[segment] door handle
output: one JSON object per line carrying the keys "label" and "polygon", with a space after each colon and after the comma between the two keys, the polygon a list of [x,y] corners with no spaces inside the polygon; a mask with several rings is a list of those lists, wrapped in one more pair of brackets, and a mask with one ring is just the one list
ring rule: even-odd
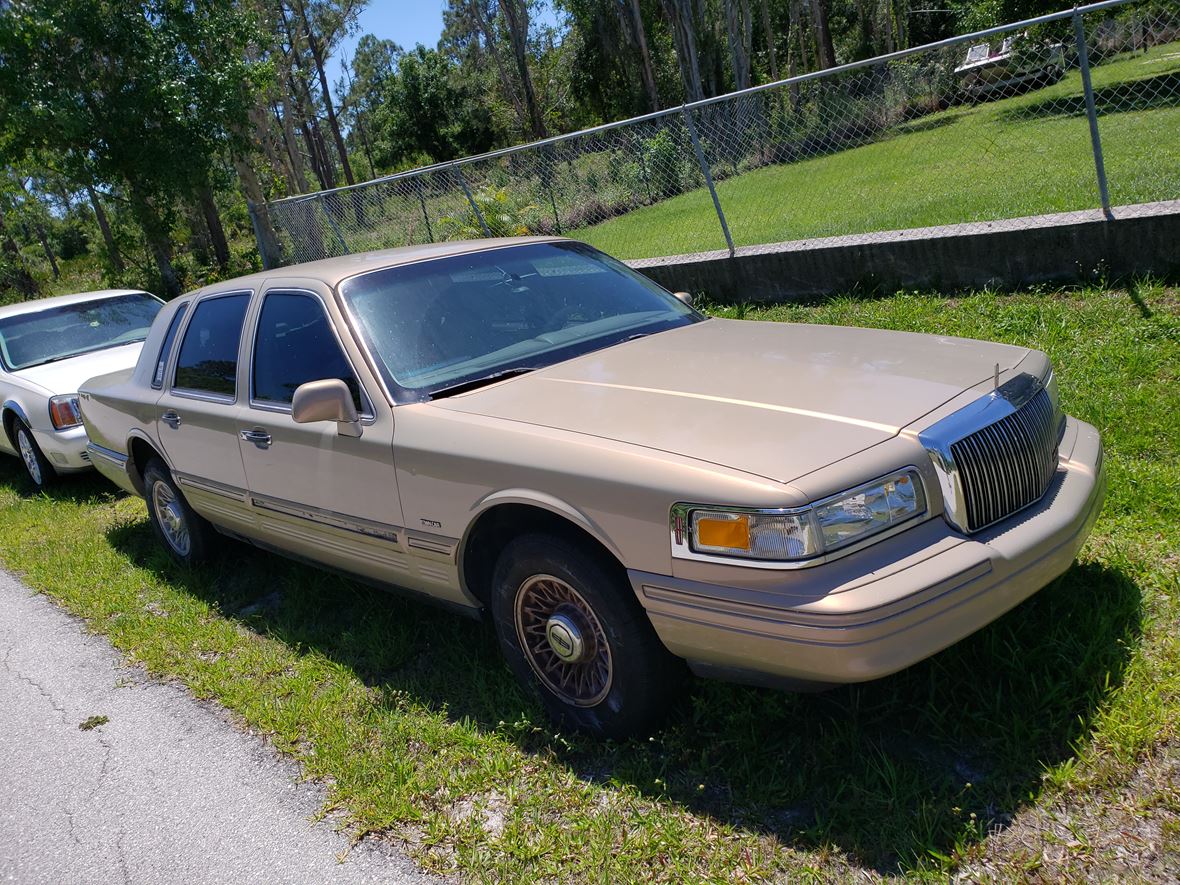
{"label": "door handle", "polygon": [[271,445],[272,439],[270,434],[262,430],[241,430],[239,433],[241,440],[252,443],[257,447],[264,449]]}
{"label": "door handle", "polygon": [[182,422],[181,418],[177,412],[170,410],[161,415],[161,420],[173,429],[178,429]]}

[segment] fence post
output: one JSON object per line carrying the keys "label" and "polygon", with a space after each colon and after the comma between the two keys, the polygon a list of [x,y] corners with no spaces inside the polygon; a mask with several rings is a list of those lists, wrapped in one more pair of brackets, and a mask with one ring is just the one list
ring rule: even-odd
{"label": "fence post", "polygon": [[344,254],[349,254],[350,251],[343,233],[339,227],[331,212],[327,206],[322,192],[316,194],[316,200],[338,240]]}
{"label": "fence post", "polygon": [[707,185],[727,243],[730,257],[734,257],[735,251],[733,240],[716,191],[711,173],[692,118],[686,107],[682,105],[680,109],[696,153],[699,164]]}
{"label": "fence post", "polygon": [[1089,125],[1091,141],[1103,213],[1107,219],[1113,220],[1109,194],[1099,133],[1088,56],[1088,51],[1082,17],[1075,8],[1072,16]]}
{"label": "fence post", "polygon": [[485,237],[491,237],[492,235],[483,215],[474,199],[467,182],[460,168],[457,164],[452,163],[452,167],[457,177],[473,211],[475,214],[484,233]]}

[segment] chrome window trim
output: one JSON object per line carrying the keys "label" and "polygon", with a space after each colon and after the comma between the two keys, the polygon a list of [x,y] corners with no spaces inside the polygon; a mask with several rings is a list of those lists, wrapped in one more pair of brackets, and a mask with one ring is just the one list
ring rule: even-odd
{"label": "chrome window trim", "polygon": [[376,410],[353,360],[345,347],[327,304],[323,297],[317,291],[296,287],[277,287],[265,291],[260,299],[253,320],[248,347],[247,388],[249,408],[279,414],[291,414],[292,406],[267,400],[259,400],[254,397],[254,368],[259,326],[266,299],[273,295],[299,295],[312,297],[319,305],[340,351],[357,381],[361,393],[362,407],[359,417],[361,425],[368,426],[376,422]]}
{"label": "chrome window trim", "polygon": [[[885,540],[933,518],[926,481],[916,465],[910,464],[882,474],[875,478],[799,507],[789,508],[754,508],[701,503],[677,502],[670,510],[670,536],[673,558],[724,565],[782,571],[816,567],[834,561]],[[893,476],[912,470],[921,485],[925,506],[923,510],[888,528],[858,541],[841,545],[809,558],[792,560],[769,560],[699,553],[691,547],[690,515],[693,510],[708,510],[774,516],[793,516],[809,514],[812,529],[822,545],[822,534],[814,515],[815,509],[823,505],[879,483]]]}
{"label": "chrome window trim", "polygon": [[[988,526],[981,526],[972,532],[968,530],[967,506],[961,475],[951,450],[953,444],[989,425],[1012,415],[1043,390],[1047,391],[1058,419],[1058,441],[1065,430],[1065,416],[1058,401],[1056,380],[1051,368],[1043,379],[1028,373],[1021,373],[960,409],[919,432],[918,437],[933,463],[942,494],[944,517],[953,528],[965,534],[981,531]],[[1003,518],[1008,518],[1036,503],[1032,501]]]}
{"label": "chrome window trim", "polygon": [[[189,308],[182,327],[177,336],[181,343],[173,349],[166,372],[168,383],[164,389],[165,393],[188,399],[221,404],[232,405],[238,402],[238,390],[237,380],[240,370],[235,373],[235,392],[232,397],[222,394],[175,386],[175,377],[179,356],[193,319],[200,305],[208,301],[230,296],[245,296],[247,300],[246,310],[243,316],[243,333],[249,314],[255,289],[245,289],[209,293],[194,298],[187,303]],[[241,349],[241,337],[239,342],[238,361],[240,365]]]}

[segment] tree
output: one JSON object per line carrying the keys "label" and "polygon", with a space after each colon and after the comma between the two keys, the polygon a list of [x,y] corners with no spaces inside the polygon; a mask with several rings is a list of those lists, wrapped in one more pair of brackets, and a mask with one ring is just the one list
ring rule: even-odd
{"label": "tree", "polygon": [[399,58],[396,74],[385,81],[385,91],[379,104],[374,110],[374,127],[376,132],[375,159],[393,168],[418,154],[425,154],[436,162],[486,150],[490,143],[490,128],[485,117],[480,116],[477,102],[452,81],[450,65],[440,53],[419,45]]}
{"label": "tree", "polygon": [[528,51],[529,17],[527,0],[500,0],[500,9],[506,21],[512,49],[523,91],[525,107],[528,113],[532,134],[537,139],[542,139],[548,136],[542,113],[539,107],[528,63]]}
{"label": "tree", "polygon": [[752,21],[748,0],[724,0],[728,41],[730,50],[735,90],[742,90],[751,86],[751,66],[750,57],[752,37]]}
{"label": "tree", "polygon": [[694,102],[704,98],[696,36],[697,28],[696,10],[699,4],[693,0],[662,0],[664,12],[672,28],[672,34],[687,101]]}
{"label": "tree", "polygon": [[[353,185],[355,181],[342,132],[338,120],[325,69],[325,63],[335,42],[355,26],[355,19],[365,4],[365,0],[293,0],[303,28],[302,37],[306,40],[319,81],[322,99],[347,185]],[[292,47],[298,52],[298,44]]]}
{"label": "tree", "polygon": [[376,174],[373,146],[373,119],[378,101],[383,94],[387,83],[395,74],[398,61],[403,52],[402,48],[391,40],[377,38],[370,34],[365,34],[359,39],[352,59],[344,64],[345,80],[347,85],[341,107],[341,116],[360,140],[370,167],[371,174]]}
{"label": "tree", "polygon": [[650,110],[657,111],[661,108],[655,77],[639,0],[619,0],[626,3],[629,14],[628,18],[630,34],[640,53],[644,87],[648,98]]}
{"label": "tree", "polygon": [[252,102],[253,90],[265,71],[246,60],[245,47],[258,36],[254,21],[228,0],[190,4],[167,0],[144,0],[133,6],[114,0],[28,0],[4,6],[0,21],[0,147],[6,156],[22,159],[42,150],[64,157],[75,181],[102,181],[125,188],[131,212],[141,228],[167,296],[179,294],[179,281],[172,263],[171,229],[177,202],[191,196],[208,180],[216,157],[232,144]]}
{"label": "tree", "polygon": [[814,26],[816,47],[819,69],[825,69],[835,65],[835,53],[829,21],[828,0],[810,0]]}

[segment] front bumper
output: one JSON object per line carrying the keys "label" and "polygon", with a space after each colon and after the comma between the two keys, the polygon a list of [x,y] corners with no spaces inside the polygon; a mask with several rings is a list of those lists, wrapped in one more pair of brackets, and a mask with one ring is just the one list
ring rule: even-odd
{"label": "front bumper", "polygon": [[33,435],[39,448],[57,473],[70,473],[89,469],[92,465],[87,450],[87,436],[84,427],[80,425],[63,431],[53,431],[33,430]]}
{"label": "front bumper", "polygon": [[[786,596],[770,590],[726,587],[630,570],[632,584],[662,642],[699,672],[739,681],[799,684],[863,682],[894,673],[928,657],[995,620],[1067,570],[1098,517],[1106,490],[1100,437],[1093,426],[1069,418],[1057,472],[1046,494],[1037,504],[972,537],[959,534],[938,518],[871,547],[873,568],[834,586],[828,565],[808,570],[808,591],[801,594],[797,582]],[[911,535],[911,553],[883,566],[880,556],[903,535]],[[931,543],[913,553],[912,540],[921,531]]]}

